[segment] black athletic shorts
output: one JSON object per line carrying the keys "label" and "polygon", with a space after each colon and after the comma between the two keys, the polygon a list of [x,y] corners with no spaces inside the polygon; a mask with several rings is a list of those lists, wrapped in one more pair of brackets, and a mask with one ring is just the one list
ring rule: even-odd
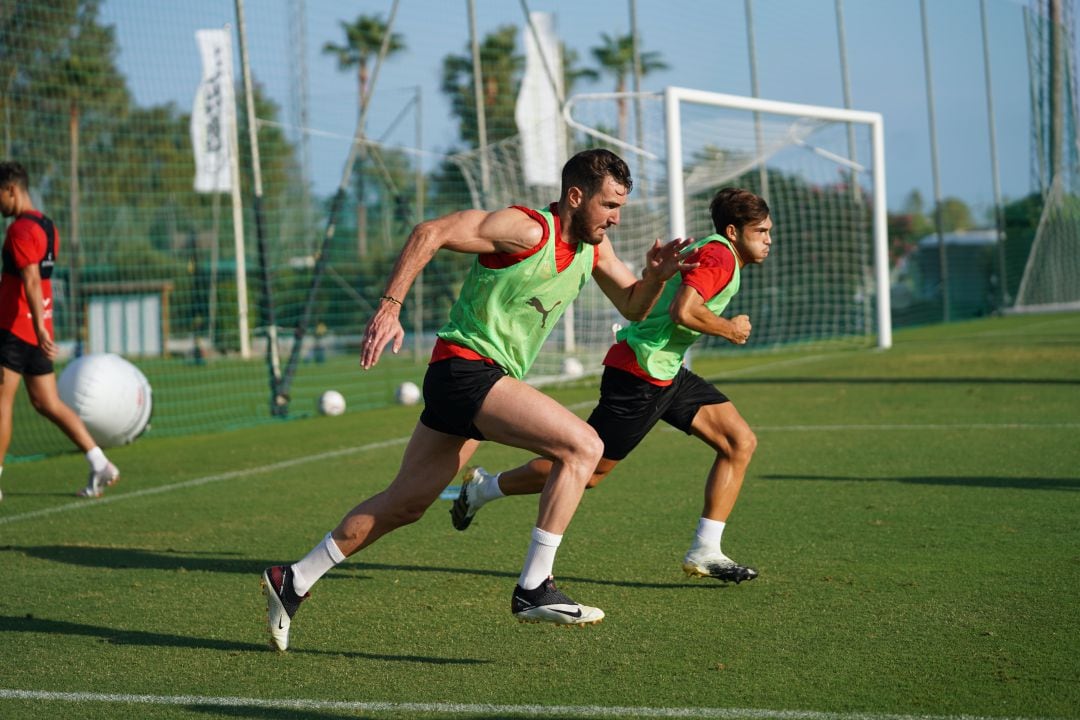
{"label": "black athletic shorts", "polygon": [[0,365],[20,374],[34,376],[46,375],[54,372],[53,362],[49,360],[38,345],[28,343],[7,330],[0,329]]}
{"label": "black athletic shorts", "polygon": [[480,440],[486,439],[473,422],[486,396],[496,382],[508,374],[500,367],[481,360],[468,360],[460,358],[448,358],[430,364],[424,378],[423,391],[425,406],[420,418],[424,425],[434,430],[448,434]]}
{"label": "black athletic shorts", "polygon": [[728,402],[728,398],[709,382],[682,366],[670,386],[657,386],[623,370],[606,366],[602,377],[600,402],[586,421],[597,431],[605,446],[603,457],[612,460],[622,460],[634,449],[660,419],[689,435],[696,412],[703,406]]}

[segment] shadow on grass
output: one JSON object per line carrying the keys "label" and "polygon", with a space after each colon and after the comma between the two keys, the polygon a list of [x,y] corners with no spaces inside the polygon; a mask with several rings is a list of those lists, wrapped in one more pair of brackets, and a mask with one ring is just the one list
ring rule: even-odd
{"label": "shadow on grass", "polygon": [[[77,497],[76,492],[35,491],[19,490],[13,491],[4,489],[4,496],[8,498],[13,498],[17,497],[26,498],[46,498],[53,497],[69,499]],[[86,502],[92,502],[91,499]]]}
{"label": "shadow on grass", "polygon": [[814,377],[773,377],[743,378],[716,376],[707,379],[718,386],[729,385],[792,384],[823,385],[846,384],[858,385],[873,384],[896,385],[1049,385],[1080,386],[1080,379],[1056,378],[1012,378],[990,377]]}
{"label": "shadow on grass", "polygon": [[982,476],[961,476],[957,477],[939,476],[891,477],[887,476],[875,477],[860,477],[829,475],[811,475],[770,474],[758,476],[761,480],[840,481],[873,482],[890,482],[958,487],[1000,488],[1034,490],[1080,491],[1080,478],[1021,478]]}
{"label": "shadow on grass", "polygon": [[[400,717],[446,717],[446,714],[437,712],[433,709],[426,712],[410,708],[395,709],[389,702],[385,709],[380,709],[377,715],[358,715],[353,711],[346,711],[342,714],[301,709],[291,707],[271,708],[264,705],[255,706],[215,705],[210,702],[196,705],[186,706],[189,710],[206,713],[215,717],[254,718],[270,720],[371,720],[375,718]],[[495,710],[488,714],[465,715],[454,712],[453,717],[457,720],[523,720],[538,717],[533,713],[509,714]],[[556,720],[562,716],[554,715],[544,715],[549,720]],[[382,704],[372,702],[371,705]]]}
{"label": "shadow on grass", "polygon": [[[152,632],[121,629],[35,617],[30,614],[23,616],[0,616],[0,632],[21,632],[96,637],[110,644],[155,647],[173,647],[234,652],[249,652],[272,653],[269,645],[222,639],[194,637]],[[310,655],[438,665],[471,665],[490,664],[490,660],[442,657],[385,654],[351,651],[329,651],[300,649],[288,651],[290,655]]]}
{"label": "shadow on grass", "polygon": [[[229,553],[202,553],[190,551],[154,551],[137,548],[55,545],[18,547],[9,545],[0,547],[0,551],[18,552],[30,557],[84,567],[115,569],[142,569],[176,571],[198,571],[249,575],[257,579],[266,567],[282,561],[253,560],[249,558],[225,557]],[[369,579],[373,572],[414,572],[455,574],[516,580],[519,573],[506,571],[433,565],[413,565],[357,562],[340,566],[330,572],[324,579]],[[556,579],[567,582],[644,589],[705,589],[726,587],[721,583],[669,582],[647,582],[590,578],[571,575],[561,575]]]}
{"label": "shadow on grass", "polygon": [[250,707],[246,706],[226,705],[207,703],[202,703],[197,705],[186,706],[188,710],[205,713],[212,717],[253,718],[265,720],[363,720],[378,717],[373,715],[358,715],[347,711],[341,714],[308,710],[301,710],[295,707],[287,707],[275,708],[262,705]]}

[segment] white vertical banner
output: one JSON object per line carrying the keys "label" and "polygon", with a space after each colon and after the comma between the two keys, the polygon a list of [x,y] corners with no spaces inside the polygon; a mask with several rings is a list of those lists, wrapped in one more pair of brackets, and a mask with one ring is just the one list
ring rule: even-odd
{"label": "white vertical banner", "polygon": [[530,20],[536,36],[526,26],[524,30],[525,70],[515,108],[515,119],[521,136],[524,178],[528,185],[560,186],[561,168],[567,157],[566,129],[558,97],[564,93],[563,81],[562,56],[559,43],[554,31],[554,19],[550,13],[530,12]]}
{"label": "white vertical banner", "polygon": [[222,29],[205,29],[196,31],[195,35],[202,61],[202,79],[195,96],[190,129],[196,167],[194,189],[199,193],[227,192],[232,189],[232,165],[229,129],[235,125],[235,107],[231,39],[229,31]]}

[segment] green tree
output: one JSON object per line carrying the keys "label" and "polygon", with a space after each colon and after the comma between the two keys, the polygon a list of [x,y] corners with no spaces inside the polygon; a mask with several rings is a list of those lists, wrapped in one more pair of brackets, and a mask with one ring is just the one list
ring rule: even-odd
{"label": "green tree", "polygon": [[[351,23],[340,21],[340,26],[345,35],[345,43],[341,45],[328,42],[323,45],[323,53],[334,57],[337,61],[339,70],[347,71],[356,70],[358,91],[358,109],[356,138],[362,141],[365,136],[363,119],[369,98],[370,64],[379,53],[385,40],[387,45],[386,58],[406,49],[403,37],[398,33],[389,31],[387,23],[378,15],[360,15]],[[358,150],[354,173],[357,202],[357,250],[360,257],[367,254],[367,204],[364,167],[365,149],[362,145]]]}
{"label": "green tree", "polygon": [[[633,35],[611,36],[606,33],[601,33],[602,44],[591,49],[591,53],[600,67],[600,71],[615,78],[615,92],[622,93],[627,92],[627,79],[634,71]],[[654,72],[669,69],[667,65],[656,51],[639,51],[640,67],[642,78]],[[627,103],[625,98],[619,98],[617,102],[618,122],[618,138],[626,142],[628,136]]]}
{"label": "green tree", "polygon": [[77,9],[75,20],[60,50],[58,61],[52,68],[56,75],[54,101],[67,106],[70,179],[70,212],[68,232],[72,247],[77,246],[79,238],[80,177],[80,132],[83,122],[108,124],[125,115],[130,104],[130,98],[123,78],[116,67],[117,47],[114,28],[98,24],[99,0],[81,0]]}
{"label": "green tree", "polygon": [[947,232],[952,231],[962,231],[970,229],[974,226],[973,216],[968,205],[958,198],[951,197],[941,200],[939,211],[941,214],[943,230]]}
{"label": "green tree", "polygon": [[[524,58],[517,50],[518,27],[506,25],[485,36],[480,43],[480,62],[483,84],[482,99],[485,116],[488,142],[492,143],[516,135],[515,106],[524,67]],[[452,111],[459,121],[460,139],[470,147],[479,147],[478,118],[475,100],[472,55],[467,46],[465,54],[444,56],[441,89],[450,100]]]}

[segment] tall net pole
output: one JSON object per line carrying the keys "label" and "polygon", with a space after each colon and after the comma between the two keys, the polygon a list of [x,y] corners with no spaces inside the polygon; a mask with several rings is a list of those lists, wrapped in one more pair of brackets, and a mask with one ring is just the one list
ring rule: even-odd
{"label": "tall net pole", "polygon": [[940,283],[943,312],[942,318],[945,323],[950,321],[950,299],[947,249],[943,230],[942,199],[936,126],[935,104],[933,86],[933,79],[926,0],[920,0],[928,117],[932,176],[934,199],[934,223],[938,241]]}

